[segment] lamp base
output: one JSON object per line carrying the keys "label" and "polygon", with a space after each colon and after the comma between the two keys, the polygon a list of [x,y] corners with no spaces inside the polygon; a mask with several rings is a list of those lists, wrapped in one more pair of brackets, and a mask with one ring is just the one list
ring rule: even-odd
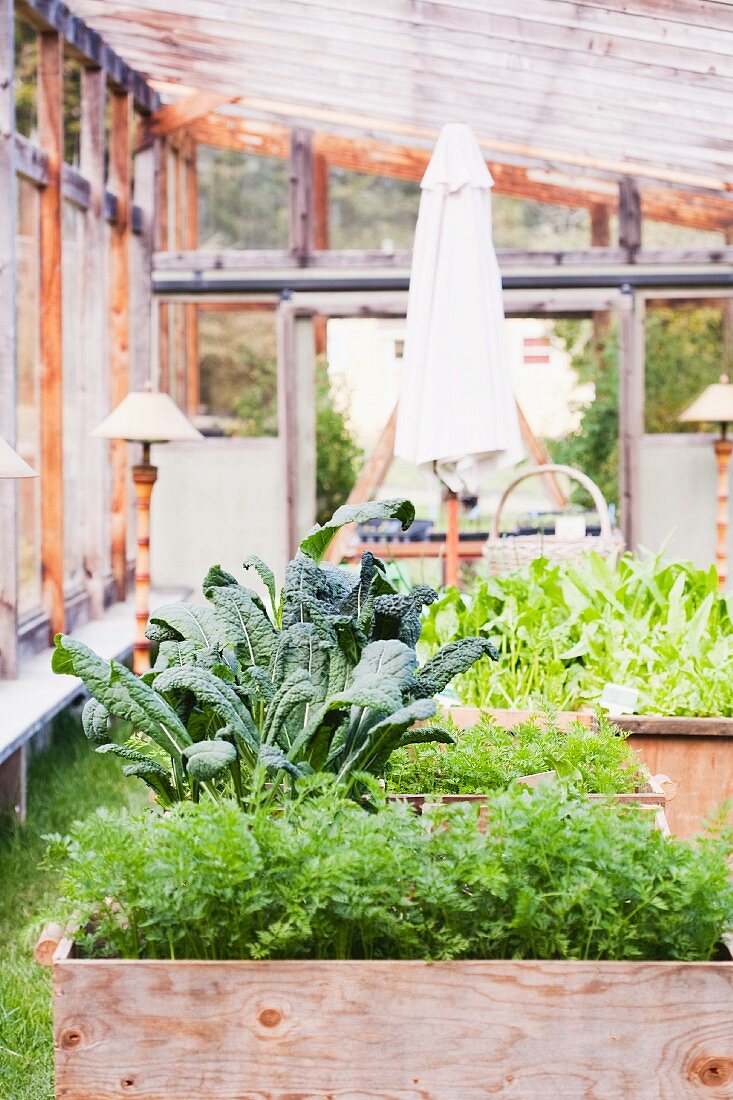
{"label": "lamp base", "polygon": [[136,536],[135,589],[136,629],[133,653],[133,671],[139,676],[150,669],[150,642],[145,636],[149,615],[150,573],[150,503],[153,487],[157,479],[158,469],[147,461],[133,467],[132,472],[136,501]]}

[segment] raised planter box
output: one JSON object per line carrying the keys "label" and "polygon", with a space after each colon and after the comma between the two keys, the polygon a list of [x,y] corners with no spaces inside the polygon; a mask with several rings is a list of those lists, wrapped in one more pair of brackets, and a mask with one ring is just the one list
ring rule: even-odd
{"label": "raised planter box", "polygon": [[[615,724],[629,732],[631,745],[635,748],[651,773],[665,772],[677,785],[677,795],[667,806],[666,815],[672,834],[687,837],[699,833],[705,820],[728,798],[733,799],[733,718],[698,718],[633,715],[613,719]],[[530,717],[532,712],[486,708],[483,712],[488,713],[503,727],[510,729]],[[456,723],[462,727],[472,726],[479,720],[482,710],[472,707],[456,707],[449,710]],[[562,712],[558,716],[559,726],[564,727],[575,719],[589,725],[595,720],[591,713]]]}
{"label": "raised planter box", "polygon": [[[585,796],[591,802],[603,802],[613,798],[618,804],[631,805],[654,810],[657,827],[667,835],[671,833],[667,819],[666,813],[669,802],[676,796],[676,786],[670,789],[668,777],[664,775],[652,776],[646,789],[610,795],[604,794],[589,794]],[[388,796],[391,802],[407,802],[419,815],[428,807],[439,804],[467,803],[482,806],[491,798],[490,794],[444,793],[433,792],[431,793],[393,793]],[[513,782],[531,787],[536,786],[538,782],[555,778],[555,772],[546,772],[535,775],[519,777]],[[482,811],[479,820],[483,819]]]}
{"label": "raised planter box", "polygon": [[53,963],[57,1099],[62,1100],[422,1100],[481,1100],[494,1095],[517,1100],[578,1100],[592,1096],[609,1100],[645,1100],[731,1097],[733,1087],[733,963],[515,961],[430,963],[406,961],[153,962],[73,959],[69,940],[56,950]]}

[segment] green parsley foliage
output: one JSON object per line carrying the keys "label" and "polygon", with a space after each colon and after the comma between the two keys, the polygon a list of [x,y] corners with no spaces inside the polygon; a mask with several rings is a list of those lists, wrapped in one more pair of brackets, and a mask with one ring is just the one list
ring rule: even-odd
{"label": "green parsley foliage", "polygon": [[731,832],[712,833],[694,842],[672,839],[654,827],[654,814],[639,808],[585,801],[560,783],[531,791],[515,787],[490,797],[483,832],[475,805],[438,806],[420,817],[399,803],[367,815],[332,781],[310,779],[296,801],[284,804],[279,814],[243,811],[235,802],[178,803],[167,815],[149,810],[141,815],[100,811],[51,844],[62,871],[61,915],[75,916],[86,930],[79,943],[89,956],[192,959],[657,959],[706,960],[733,922],[733,891],[727,863],[733,849]]}
{"label": "green parsley foliage", "polygon": [[564,730],[559,727],[553,710],[546,708],[510,730],[501,727],[486,713],[474,727],[463,730],[450,726],[455,744],[445,746],[428,743],[399,750],[389,759],[388,790],[400,793],[447,793],[478,794],[503,789],[519,777],[552,770],[561,778],[571,780],[580,792],[606,794],[630,792],[644,785],[648,777],[627,739],[627,735],[601,716],[592,729],[577,721]]}

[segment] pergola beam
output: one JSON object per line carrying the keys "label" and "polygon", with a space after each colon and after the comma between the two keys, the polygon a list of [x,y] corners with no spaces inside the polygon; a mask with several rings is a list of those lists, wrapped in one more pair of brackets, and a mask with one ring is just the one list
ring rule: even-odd
{"label": "pergola beam", "polygon": [[104,69],[110,83],[118,89],[131,93],[138,109],[145,113],[156,110],[160,104],[160,98],[140,73],[136,71],[126,62],[105,42],[97,31],[90,28],[85,21],[74,14],[59,0],[17,0],[16,6],[20,15],[40,32],[55,32],[59,34],[71,53],[85,65]]}
{"label": "pergola beam", "polygon": [[218,107],[233,101],[234,97],[213,93],[199,92],[159,108],[144,120],[139,129],[136,146],[136,152],[149,147],[154,139],[167,136],[193,123],[215,111]]}
{"label": "pergola beam", "polygon": [[[398,145],[384,140],[350,137],[316,130],[313,140],[314,154],[323,156],[330,166],[400,179],[420,181],[428,162],[431,151],[422,147]],[[288,130],[282,125],[212,113],[190,126],[187,131],[196,142],[261,155],[286,157],[288,148]],[[694,195],[665,188],[644,188],[641,194],[643,217],[711,230],[723,230],[733,224],[733,198]],[[533,179],[529,169],[493,162],[489,165],[495,180],[494,191],[533,201],[591,209],[595,206],[617,207],[617,196],[603,189],[601,185],[574,188]]]}

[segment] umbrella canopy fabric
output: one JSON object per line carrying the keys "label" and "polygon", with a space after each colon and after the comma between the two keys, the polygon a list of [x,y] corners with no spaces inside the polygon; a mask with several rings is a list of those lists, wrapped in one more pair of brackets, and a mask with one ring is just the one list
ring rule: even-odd
{"label": "umbrella canopy fabric", "polygon": [[516,405],[512,390],[504,343],[501,277],[493,244],[490,189],[494,183],[470,127],[462,123],[444,126],[423,179],[411,274],[404,356],[404,370],[394,453],[436,475],[454,492],[464,489],[473,494],[494,470],[516,464],[524,457]]}

